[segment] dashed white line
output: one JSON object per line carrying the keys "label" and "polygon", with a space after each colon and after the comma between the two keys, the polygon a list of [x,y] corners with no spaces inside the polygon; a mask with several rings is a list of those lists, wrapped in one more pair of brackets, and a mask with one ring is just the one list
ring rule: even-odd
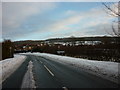
{"label": "dashed white line", "polygon": [[65,90],[69,90],[65,87],[61,87]]}
{"label": "dashed white line", "polygon": [[41,65],[43,62],[40,61]]}
{"label": "dashed white line", "polygon": [[49,70],[51,69],[47,69],[49,68],[45,65],[44,66],[49,73],[53,76],[55,75]]}

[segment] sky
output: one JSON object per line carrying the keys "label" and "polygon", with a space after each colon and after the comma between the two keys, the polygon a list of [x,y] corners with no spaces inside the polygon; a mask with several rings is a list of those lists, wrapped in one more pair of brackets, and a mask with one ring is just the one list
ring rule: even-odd
{"label": "sky", "polygon": [[[111,16],[106,13],[105,10],[104,6],[100,3],[102,2],[2,2],[2,18],[1,17],[2,21],[2,40],[5,39],[11,39],[12,41],[25,40],[43,40],[51,38],[60,38],[73,36],[78,37],[100,36],[109,35],[109,31],[110,33],[112,31],[111,26],[112,23],[111,23],[114,19],[115,18]],[[0,5],[1,7],[1,3]]]}

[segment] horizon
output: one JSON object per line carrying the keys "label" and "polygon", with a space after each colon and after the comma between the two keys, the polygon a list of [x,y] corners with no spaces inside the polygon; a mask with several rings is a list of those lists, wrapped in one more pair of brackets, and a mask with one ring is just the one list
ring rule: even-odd
{"label": "horizon", "polygon": [[80,37],[71,36],[65,37],[57,37],[44,39],[31,39],[21,40],[17,40],[5,39],[1,40],[0,43],[4,42],[6,40],[11,40],[12,42],[23,41],[43,41],[51,39],[59,39],[72,38],[90,38],[103,37],[107,37],[116,38],[118,36],[113,36],[107,35],[109,36],[104,35],[106,36],[102,35],[104,36],[92,36]]}
{"label": "horizon", "polygon": [[51,38],[58,38],[74,36],[77,37],[82,37],[101,36],[108,36],[110,35],[106,32],[111,32],[112,30],[111,26],[111,22],[116,19],[114,17],[110,16],[103,10],[105,8],[104,7],[101,2],[37,2],[39,3],[33,2],[3,2],[2,5],[2,13],[3,17],[2,18],[3,22],[2,27],[3,25],[2,38],[5,39],[11,39],[12,41],[29,40],[45,40]]}
{"label": "horizon", "polygon": [[[54,39],[60,39],[73,38],[101,38],[105,37],[112,38],[117,38],[117,36],[112,37],[114,36],[93,36],[89,37],[91,36],[85,37],[79,37],[69,36],[67,37],[59,37],[61,38],[57,37],[53,38],[42,39],[38,39],[34,40],[36,39],[31,40],[33,39],[23,40],[14,40],[16,41],[11,40],[12,42],[27,41],[42,41]],[[9,40],[11,39],[3,39],[5,40]],[[4,41],[0,41],[0,43],[2,42]],[[119,38],[119,37],[118,36],[118,38]]]}

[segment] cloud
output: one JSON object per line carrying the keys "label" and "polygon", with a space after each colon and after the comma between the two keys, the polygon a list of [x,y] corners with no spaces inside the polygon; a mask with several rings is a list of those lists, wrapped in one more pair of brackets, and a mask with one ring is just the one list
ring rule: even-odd
{"label": "cloud", "polygon": [[[56,37],[60,37],[77,36],[87,36],[100,35],[104,36],[102,35],[108,35],[108,32],[112,33],[111,32],[111,19],[113,19],[112,17],[107,15],[104,11],[101,10],[103,9],[95,8],[97,9],[92,9],[86,12],[78,12],[74,11],[73,10],[74,14],[73,13],[68,16],[68,17],[61,19],[55,21],[51,23],[45,27],[42,28],[42,31],[41,28],[40,28],[34,32],[30,34],[32,36],[33,34],[33,36],[38,34],[39,33],[44,36],[42,36],[38,35],[38,38],[42,38],[44,37],[45,39],[50,38]],[[63,15],[63,16],[67,14],[65,13],[61,14]],[[49,33],[49,34],[47,33],[48,31]],[[71,10],[70,12],[72,12]],[[44,35],[45,34],[47,35]]]}
{"label": "cloud", "polygon": [[[70,13],[68,17],[66,18],[61,19],[55,22],[54,22],[48,26],[44,28],[43,29],[42,27],[43,31],[39,30],[34,33],[36,33],[40,32],[41,33],[49,32],[54,33],[50,36],[52,37],[53,36],[59,37],[57,36],[66,36],[70,35],[69,36],[74,34],[76,36],[85,36],[90,35],[90,31],[92,36],[94,34],[98,35],[107,34],[104,30],[106,30],[103,28],[109,29],[106,27],[109,27],[112,19],[114,18],[110,16],[105,13],[102,9],[98,8],[95,9],[92,9],[86,12],[87,11],[82,12],[78,12],[69,10],[65,13],[62,15],[66,15],[67,12],[67,15],[69,13]],[[62,33],[65,32],[65,34]],[[100,28],[103,27],[102,29]],[[92,30],[91,28],[92,26]],[[89,35],[88,33],[89,31]],[[94,33],[95,32],[97,33]]]}
{"label": "cloud", "polygon": [[1,32],[2,22],[2,3],[0,1],[0,30]]}
{"label": "cloud", "polygon": [[[76,15],[71,17],[70,17],[66,19],[60,20],[57,22],[53,24],[49,27],[51,30],[57,32],[55,31],[65,30],[69,29],[69,26],[72,25],[79,23],[82,18],[82,16]],[[46,28],[46,30],[47,30],[47,29]]]}
{"label": "cloud", "polygon": [[4,2],[44,2],[42,1],[47,2],[118,2],[118,0],[1,0]]}
{"label": "cloud", "polygon": [[33,3],[28,2],[30,3],[26,2],[28,3],[24,2],[17,2],[19,3],[11,2],[13,3],[7,2],[8,3],[4,2],[2,6],[4,7],[2,7],[3,11],[3,23],[2,21],[3,25],[3,34],[5,34],[11,30],[11,32],[14,31],[21,26],[22,23],[28,18],[34,15],[43,13],[44,12],[51,9],[55,8],[55,4],[51,3],[41,3],[43,2],[39,3],[35,3],[31,2]]}
{"label": "cloud", "polygon": [[97,26],[87,27],[81,30],[80,26],[79,28],[76,28],[79,30],[75,31],[75,30],[67,32],[60,33],[59,31],[59,33],[55,33],[49,37],[68,37],[72,36],[81,37],[85,37],[92,36],[90,37],[97,36],[102,36],[109,35],[113,34],[111,26],[111,24],[107,23],[103,24],[98,24]]}
{"label": "cloud", "polygon": [[0,1],[0,41],[2,41],[2,3]]}
{"label": "cloud", "polygon": [[67,16],[74,15],[78,14],[78,12],[71,10],[69,10],[65,12],[66,17]]}
{"label": "cloud", "polygon": [[[65,9],[62,13],[62,11],[58,14],[59,11],[54,11],[50,12],[49,11],[57,7],[57,9],[56,10],[59,8],[56,3],[44,3],[40,2],[42,3],[3,3],[3,33],[4,37],[8,37],[14,39],[12,40],[21,39],[45,39],[53,37],[57,37],[76,36],[84,36],[101,35],[105,35],[108,33],[104,30],[106,29],[109,32],[108,30],[110,30],[110,24],[113,19],[114,18],[110,16],[103,11],[103,9],[99,8],[94,8],[90,9],[87,11],[83,11],[67,10],[65,13]],[[57,16],[59,18],[54,18]],[[34,20],[33,18],[34,16]]]}

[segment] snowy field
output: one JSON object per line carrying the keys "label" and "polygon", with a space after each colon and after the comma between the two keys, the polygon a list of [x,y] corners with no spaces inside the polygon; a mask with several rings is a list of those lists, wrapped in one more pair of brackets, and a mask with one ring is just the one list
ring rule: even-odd
{"label": "snowy field", "polygon": [[27,56],[21,55],[14,55],[14,58],[11,58],[0,61],[0,67],[1,65],[0,70],[1,68],[0,73],[1,77],[0,78],[0,86],[1,84],[5,79],[6,81],[6,78],[8,78],[20,65],[25,61],[26,57]]}
{"label": "snowy field", "polygon": [[119,71],[118,73],[119,68],[118,70],[118,65],[120,65],[120,63],[113,62],[107,61],[103,61],[89,60],[80,58],[76,58],[64,56],[55,55],[51,54],[43,53],[26,53],[24,54],[28,54],[40,56],[47,58],[47,59],[55,61],[69,66],[75,68],[79,70],[79,68],[83,69],[83,70],[93,74],[109,80],[114,82],[118,83],[118,78],[120,75]]}

